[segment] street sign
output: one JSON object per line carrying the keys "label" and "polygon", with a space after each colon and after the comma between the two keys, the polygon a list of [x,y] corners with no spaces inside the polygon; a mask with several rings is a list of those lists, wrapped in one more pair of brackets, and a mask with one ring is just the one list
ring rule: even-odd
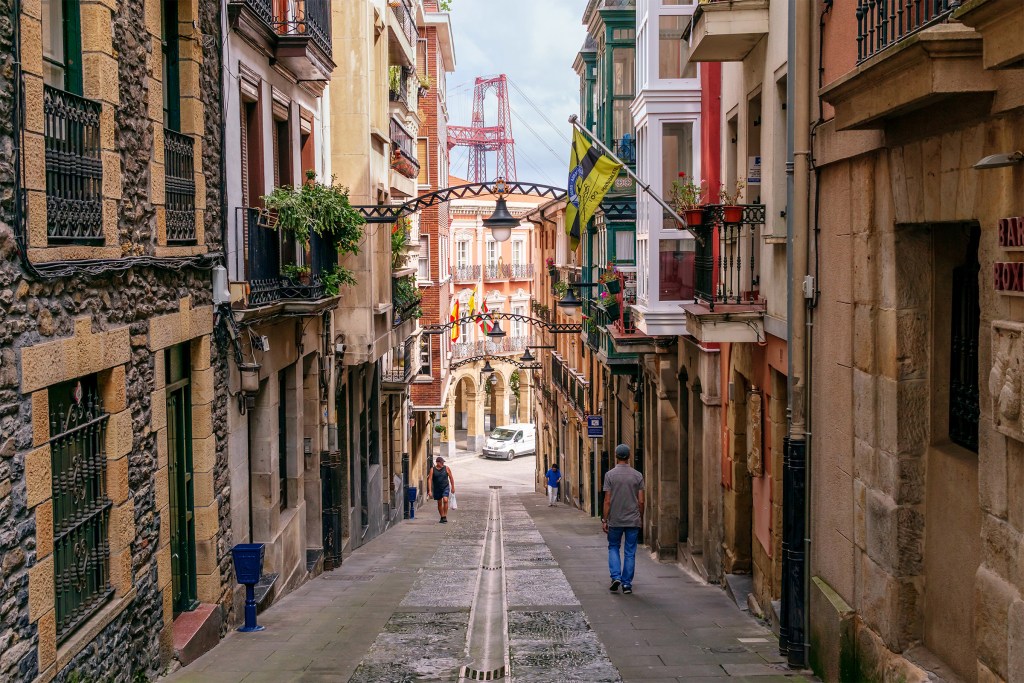
{"label": "street sign", "polygon": [[603,416],[599,415],[591,415],[587,417],[587,436],[590,438],[604,438],[603,420]]}

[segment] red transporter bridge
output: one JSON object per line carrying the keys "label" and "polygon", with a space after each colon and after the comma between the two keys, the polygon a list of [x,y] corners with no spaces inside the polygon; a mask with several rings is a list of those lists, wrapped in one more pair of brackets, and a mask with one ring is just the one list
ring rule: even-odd
{"label": "red transporter bridge", "polygon": [[[467,179],[474,183],[484,183],[490,180],[487,176],[486,152],[497,152],[497,163],[496,176],[511,182],[517,181],[514,142],[511,130],[511,120],[508,96],[508,85],[506,75],[502,74],[494,77],[478,77],[475,82],[472,119],[470,126],[448,126],[448,150],[460,146],[469,147]],[[484,103],[486,93],[492,89],[496,92],[498,107],[498,116],[497,125],[485,126]]]}

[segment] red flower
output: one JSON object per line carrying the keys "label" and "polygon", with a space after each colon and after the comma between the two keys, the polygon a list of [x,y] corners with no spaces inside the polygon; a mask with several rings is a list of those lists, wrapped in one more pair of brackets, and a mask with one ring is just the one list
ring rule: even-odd
{"label": "red flower", "polygon": [[682,171],[681,170],[678,174],[678,177],[682,178],[686,177],[686,173]]}

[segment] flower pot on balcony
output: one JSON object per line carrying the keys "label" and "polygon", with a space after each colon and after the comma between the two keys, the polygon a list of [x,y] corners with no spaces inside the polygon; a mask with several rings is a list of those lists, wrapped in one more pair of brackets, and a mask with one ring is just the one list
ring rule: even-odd
{"label": "flower pot on balcony", "polygon": [[606,313],[612,321],[618,320],[620,317],[620,306],[617,301],[613,301],[606,304],[603,307]]}
{"label": "flower pot on balcony", "polygon": [[725,223],[736,224],[742,222],[743,214],[743,207],[735,205],[725,205],[723,208],[723,220]]}
{"label": "flower pot on balcony", "polygon": [[618,278],[614,278],[605,282],[604,283],[607,290],[609,294],[613,295],[618,294],[621,290],[620,280]]}
{"label": "flower pot on balcony", "polygon": [[703,208],[698,208],[696,209],[686,209],[683,213],[684,218],[688,227],[698,227],[704,224],[704,212]]}

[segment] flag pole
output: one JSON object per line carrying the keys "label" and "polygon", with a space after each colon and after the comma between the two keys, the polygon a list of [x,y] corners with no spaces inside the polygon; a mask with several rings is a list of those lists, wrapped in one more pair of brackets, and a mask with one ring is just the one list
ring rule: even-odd
{"label": "flag pole", "polygon": [[619,158],[606,146],[589,130],[580,123],[577,115],[574,114],[569,117],[570,124],[584,134],[606,154],[622,166],[622,168],[643,190],[666,210],[678,223],[688,229],[690,227],[682,217],[664,200],[659,195],[652,191],[649,185],[641,180],[629,167],[628,165]]}

